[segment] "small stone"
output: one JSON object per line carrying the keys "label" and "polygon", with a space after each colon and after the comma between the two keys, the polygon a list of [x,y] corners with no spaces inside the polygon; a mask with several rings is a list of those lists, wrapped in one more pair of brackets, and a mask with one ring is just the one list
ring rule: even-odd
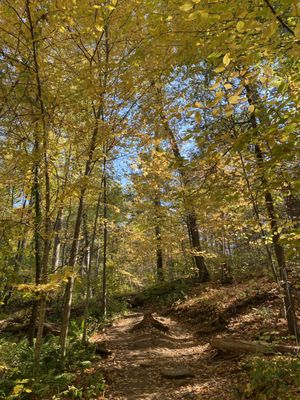
{"label": "small stone", "polygon": [[162,376],[169,379],[173,379],[190,378],[195,377],[195,375],[191,370],[184,368],[183,368],[177,367],[179,368],[162,369],[160,372]]}

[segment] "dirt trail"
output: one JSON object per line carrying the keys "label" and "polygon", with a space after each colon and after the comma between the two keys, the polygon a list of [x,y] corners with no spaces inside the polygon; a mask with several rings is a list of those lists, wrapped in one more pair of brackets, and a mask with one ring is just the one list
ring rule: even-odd
{"label": "dirt trail", "polygon": [[[104,369],[108,386],[105,393],[105,399],[118,400],[146,400],[154,399],[160,400],[177,399],[206,399],[227,400],[234,399],[230,385],[234,374],[237,370],[237,364],[233,361],[217,360],[213,358],[208,342],[208,338],[204,337],[200,339],[193,336],[186,327],[171,319],[153,314],[156,319],[170,328],[167,334],[154,329],[137,332],[131,332],[131,328],[141,320],[143,316],[141,313],[135,313],[114,322],[113,326],[93,340],[105,340],[112,353],[108,358],[101,363],[100,367]],[[170,379],[162,376],[161,371],[168,368],[177,369],[187,369],[195,376],[190,378]]]}

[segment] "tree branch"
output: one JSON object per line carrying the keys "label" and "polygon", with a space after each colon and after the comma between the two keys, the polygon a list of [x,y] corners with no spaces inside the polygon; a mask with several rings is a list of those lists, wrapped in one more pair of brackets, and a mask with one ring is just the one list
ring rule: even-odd
{"label": "tree branch", "polygon": [[264,0],[264,1],[267,5],[271,11],[275,16],[276,18],[285,29],[294,36],[295,36],[295,34],[294,32],[289,26],[282,18],[282,17],[278,15],[275,9],[272,4],[271,4],[269,0]]}

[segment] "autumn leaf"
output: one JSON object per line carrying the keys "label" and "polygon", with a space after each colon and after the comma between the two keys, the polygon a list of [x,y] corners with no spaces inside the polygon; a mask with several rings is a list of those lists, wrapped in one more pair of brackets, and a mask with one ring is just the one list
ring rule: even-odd
{"label": "autumn leaf", "polygon": [[199,123],[200,123],[202,118],[201,119],[201,115],[200,112],[197,111],[197,113],[196,111],[194,117],[196,122]]}
{"label": "autumn leaf", "polygon": [[236,26],[236,30],[241,33],[244,32],[244,27],[245,25],[243,21],[239,21]]}
{"label": "autumn leaf", "polygon": [[230,54],[228,53],[226,53],[223,58],[223,63],[225,66],[226,67],[228,66],[231,61],[230,56]]}
{"label": "autumn leaf", "polygon": [[192,2],[185,2],[181,7],[180,5],[180,10],[185,11],[183,12],[187,12],[191,10],[191,8],[192,10],[194,6]]}

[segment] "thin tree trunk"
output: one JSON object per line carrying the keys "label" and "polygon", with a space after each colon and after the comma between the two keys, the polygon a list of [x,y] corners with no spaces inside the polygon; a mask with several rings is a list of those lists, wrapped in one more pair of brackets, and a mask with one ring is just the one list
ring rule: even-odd
{"label": "thin tree trunk", "polygon": [[[275,210],[273,198],[271,192],[267,189],[268,183],[264,173],[264,158],[260,146],[256,142],[255,147],[255,152],[258,168],[261,174],[261,181],[264,187],[265,193],[264,195],[266,208],[270,222],[270,225],[274,250],[278,265],[284,293],[284,298],[286,313],[288,328],[290,334],[298,338],[298,330],[296,317],[293,297],[292,296],[288,279],[284,248],[280,242],[280,236],[277,218]],[[245,85],[249,105],[255,104],[252,92],[249,85]],[[250,116],[251,127],[258,133],[258,124],[254,112],[252,112]]]}
{"label": "thin tree trunk", "polygon": [[[89,146],[88,154],[88,158],[86,162],[84,176],[89,177],[92,171],[94,165],[93,161],[94,155],[97,145],[100,118],[103,122],[104,104],[104,94],[107,88],[108,68],[110,50],[108,38],[108,21],[104,27],[105,37],[105,66],[103,87],[101,84],[101,102],[97,110],[93,107],[95,118],[95,125]],[[68,329],[71,309],[73,289],[73,284],[74,280],[73,276],[70,276],[66,286],[64,300],[64,306],[62,324],[60,341],[61,347],[61,356],[63,365],[65,359],[67,344]],[[80,193],[79,205],[78,207],[74,232],[69,261],[68,265],[72,271],[74,271],[78,250],[78,246],[83,210],[86,191],[86,186],[83,186]]]}
{"label": "thin tree trunk", "polygon": [[[67,341],[69,322],[72,302],[74,278],[73,274],[76,263],[78,252],[79,241],[82,218],[84,206],[84,202],[86,191],[86,186],[83,186],[80,192],[79,201],[77,212],[75,225],[68,266],[71,270],[71,274],[68,278],[65,290],[64,298],[63,313],[60,339],[61,351],[61,356],[63,364],[66,356]],[[102,106],[99,106],[96,117],[95,125],[89,146],[88,158],[86,162],[84,176],[89,177],[93,168],[93,160],[94,154],[97,144],[97,140],[99,128],[99,121],[102,111]]]}
{"label": "thin tree trunk", "polygon": [[245,163],[242,155],[240,151],[239,153],[239,157],[241,162],[243,173],[244,178],[247,186],[248,191],[252,205],[254,213],[254,214],[259,225],[262,240],[264,244],[269,262],[269,265],[272,272],[275,280],[278,284],[279,286],[279,281],[278,276],[273,260],[272,256],[271,251],[267,242],[266,241],[266,233],[261,222],[259,209],[253,193],[246,169]]}
{"label": "thin tree trunk", "polygon": [[160,282],[164,281],[163,264],[163,256],[161,242],[161,232],[160,227],[158,224],[155,228],[156,246],[156,258],[157,276],[157,280]]}
{"label": "thin tree trunk", "polygon": [[62,253],[61,257],[62,261],[62,265],[66,265],[67,263],[66,251],[68,238],[68,233],[69,227],[72,211],[72,200],[70,200],[70,203],[68,209],[68,214],[65,222],[64,233],[62,249]]}
{"label": "thin tree trunk", "polygon": [[[95,243],[97,231],[97,227],[100,211],[101,199],[102,195],[101,190],[103,182],[103,178],[102,176],[100,187],[96,208],[95,218],[94,220],[92,236],[91,241],[87,266],[88,267],[87,274],[86,296],[84,312],[83,321],[83,331],[82,342],[87,344],[87,320],[89,313],[89,307],[92,296],[92,266],[94,255],[95,247]],[[97,266],[98,258],[98,252],[97,250],[96,264]],[[98,277],[98,273],[94,277],[97,282]]]}
{"label": "thin tree trunk", "polygon": [[[94,274],[92,268],[92,264],[94,259],[95,259],[94,255],[95,251],[95,244],[97,233],[97,229],[101,206],[102,190],[103,181],[103,177],[102,175],[101,179],[98,197],[97,201],[95,217],[93,227],[93,229],[91,241],[91,245],[90,254],[91,252],[89,268],[90,269],[91,277],[93,277],[95,283],[97,282],[98,278],[98,260],[99,254],[98,249],[96,255]],[[91,285],[91,297],[92,295],[93,285]]]}
{"label": "thin tree trunk", "polygon": [[106,318],[107,312],[107,240],[108,238],[107,219],[107,170],[106,172],[107,166],[107,158],[106,150],[104,147],[103,173],[103,258],[102,281],[102,296],[101,313],[104,319]]}
{"label": "thin tree trunk", "polygon": [[[23,237],[22,239],[18,240],[17,249],[15,256],[14,263],[14,274],[18,274],[20,267],[20,266],[23,261],[25,248],[26,246],[26,239]],[[0,308],[6,308],[13,293],[13,286],[9,285],[8,286],[8,293],[4,295],[4,297],[2,300],[2,304],[0,304]],[[25,209],[27,204],[27,200],[25,196],[22,206],[21,220],[20,221],[22,224],[24,211]]]}
{"label": "thin tree trunk", "polygon": [[[50,252],[51,240],[50,236],[51,232],[50,203],[50,179],[49,172],[48,149],[48,132],[46,120],[46,112],[43,100],[42,85],[40,75],[40,68],[38,60],[38,52],[36,36],[32,19],[30,7],[30,0],[26,0],[26,12],[29,24],[30,31],[35,77],[37,93],[37,99],[39,106],[41,122],[42,142],[42,150],[45,192],[45,215],[44,220],[43,243],[44,244],[43,255],[40,278],[41,283],[46,284],[48,276],[48,264]],[[43,333],[46,305],[46,292],[42,291],[40,296],[39,305],[39,311],[37,333],[34,354],[34,368],[36,372],[38,372],[43,338]]]}
{"label": "thin tree trunk", "polygon": [[[74,234],[69,259],[68,266],[71,270],[71,274],[68,278],[65,290],[64,298],[63,311],[60,340],[61,350],[61,355],[63,363],[64,363],[66,353],[69,322],[71,309],[73,290],[74,279],[73,272],[76,262],[78,252],[79,240],[81,224],[83,209],[84,199],[86,189],[82,188],[80,194],[79,203],[77,211],[76,220],[74,230]],[[87,161],[87,167],[89,164]]]}
{"label": "thin tree trunk", "polygon": [[84,308],[83,319],[83,329],[82,342],[85,343],[87,342],[87,321],[89,308],[89,304],[91,296],[91,254],[91,248],[88,229],[87,220],[87,216],[85,212],[83,215],[83,227],[84,241],[84,245],[83,266],[85,266],[86,272],[86,292]]}
{"label": "thin tree trunk", "polygon": [[60,263],[60,258],[61,240],[60,236],[63,224],[63,211],[61,207],[57,213],[57,217],[54,226],[54,231],[55,233],[53,245],[52,262],[52,272],[56,272],[58,270]]}
{"label": "thin tree trunk", "polygon": [[[35,266],[35,284],[36,286],[40,284],[41,270],[41,245],[40,228],[42,216],[41,212],[40,197],[40,181],[39,174],[40,166],[39,155],[40,151],[39,146],[39,139],[35,133],[34,152],[35,158],[33,170],[34,178],[33,186],[32,195],[34,206],[34,244]],[[30,344],[33,345],[33,340],[35,336],[37,315],[38,311],[38,300],[36,299],[33,304],[32,308],[31,315],[28,332],[28,339]]]}
{"label": "thin tree trunk", "polygon": [[[188,233],[189,233],[191,244],[193,258],[195,265],[197,268],[200,281],[203,282],[208,281],[210,278],[209,273],[206,266],[204,257],[201,254],[202,250],[200,242],[200,238],[197,220],[195,210],[193,206],[189,202],[184,194],[184,205],[186,213]],[[160,116],[162,124],[169,139],[171,146],[173,154],[178,164],[178,170],[181,176],[184,189],[188,189],[189,185],[189,181],[184,168],[184,159],[181,154],[174,134],[165,116],[162,108],[163,106],[162,95],[160,90],[157,90],[157,96],[161,108],[160,112]]]}

